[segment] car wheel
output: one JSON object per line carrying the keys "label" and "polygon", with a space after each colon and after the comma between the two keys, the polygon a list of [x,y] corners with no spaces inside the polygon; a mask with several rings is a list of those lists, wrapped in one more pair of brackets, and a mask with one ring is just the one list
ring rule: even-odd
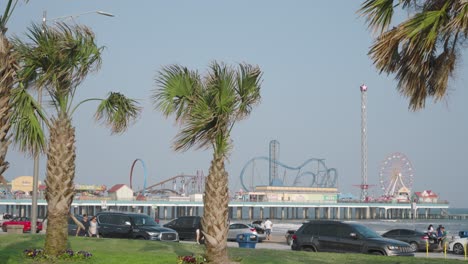
{"label": "car wheel", "polygon": [[454,244],[453,248],[453,252],[456,254],[462,254],[464,253],[464,249],[462,244],[458,243]]}
{"label": "car wheel", "polygon": [[316,252],[316,250],[312,247],[303,247],[302,249],[303,251],[312,252]]}
{"label": "car wheel", "polygon": [[382,256],[384,255],[382,252],[378,251],[374,251],[370,253],[373,255],[377,255]]}
{"label": "car wheel", "polygon": [[414,242],[411,242],[409,243],[413,252],[416,252],[418,250],[419,246],[416,242],[412,241]]}

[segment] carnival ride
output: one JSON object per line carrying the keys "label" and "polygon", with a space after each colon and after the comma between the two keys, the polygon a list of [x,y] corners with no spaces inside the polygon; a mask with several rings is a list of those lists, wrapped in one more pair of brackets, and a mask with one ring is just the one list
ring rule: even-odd
{"label": "carnival ride", "polygon": [[[279,142],[273,139],[270,143],[270,156],[268,157],[261,156],[250,159],[244,166],[240,174],[240,179],[242,187],[245,191],[254,191],[256,186],[283,186],[306,187],[336,188],[338,175],[337,170],[333,168],[328,168],[323,159],[311,158],[307,160],[298,166],[289,166],[279,161]],[[260,173],[265,171],[264,167],[259,170],[258,162],[263,162],[267,164],[269,173]],[[284,171],[283,175],[281,178],[278,167],[281,167]]]}
{"label": "carnival ride", "polygon": [[410,161],[407,156],[402,153],[396,152],[389,155],[382,161],[381,168],[379,173],[380,183],[381,188],[383,192],[383,199],[404,199],[402,195],[409,199],[409,195],[413,186],[413,181],[414,173],[412,165]]}
{"label": "carnival ride", "polygon": [[152,185],[138,192],[156,195],[170,195],[187,196],[191,194],[202,193],[204,192],[204,188],[205,178],[203,171],[197,171],[196,175],[189,175],[181,174]]}
{"label": "carnival ride", "polygon": [[143,189],[137,191],[135,192],[145,196],[153,195],[162,196],[169,196],[173,195],[180,196],[187,196],[191,194],[198,193],[203,193],[204,189],[204,184],[205,178],[202,171],[197,171],[196,175],[189,175],[181,174],[162,181],[158,183],[151,185],[147,187],[147,169],[145,163],[142,159],[136,158],[132,164],[130,172],[130,187],[133,191],[133,173],[135,166],[138,161],[142,164],[144,172],[144,180]]}

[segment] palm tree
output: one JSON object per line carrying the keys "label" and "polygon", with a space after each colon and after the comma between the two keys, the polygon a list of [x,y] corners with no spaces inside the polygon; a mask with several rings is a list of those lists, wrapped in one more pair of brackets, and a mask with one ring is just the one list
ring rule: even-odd
{"label": "palm tree", "polygon": [[178,65],[171,65],[163,68],[156,79],[159,89],[156,89],[152,97],[157,108],[166,116],[175,115],[175,119],[182,127],[180,131],[175,138],[174,147],[176,151],[185,151],[194,146],[198,148],[213,148],[213,157],[206,182],[204,201],[204,214],[202,220],[202,227],[206,242],[207,258],[210,263],[228,263],[227,246],[228,216],[228,175],[225,169],[225,161],[232,144],[230,135],[235,122],[246,118],[260,99],[260,79],[262,74],[259,67],[246,64],[238,64],[238,69],[214,62],[210,65],[208,74],[203,78],[197,72]]}
{"label": "palm tree", "polygon": [[[448,80],[452,77],[457,64],[460,52],[467,40],[468,34],[468,0],[428,0],[424,1],[406,0],[366,0],[358,12],[365,17],[369,27],[379,34],[370,49],[369,54],[377,68],[380,72],[395,73],[399,92],[410,99],[409,108],[415,110],[424,108],[427,97],[433,97],[436,102],[444,98],[447,94]],[[406,20],[389,30],[396,7],[415,13]]]}
{"label": "palm tree", "polygon": [[[77,25],[71,26],[62,23],[52,27],[32,25],[28,34],[31,43],[24,42],[17,38],[13,40],[15,48],[19,55],[21,69],[18,73],[21,83],[13,92],[13,102],[14,108],[11,119],[13,123],[14,141],[19,145],[21,150],[35,153],[45,141],[39,120],[43,121],[49,132],[49,138],[47,146],[46,185],[46,192],[48,223],[48,229],[45,242],[45,253],[54,257],[65,251],[67,247],[67,221],[74,194],[75,158],[75,129],[72,123],[72,117],[76,109],[85,102],[96,100],[100,101],[95,118],[110,126],[113,133],[120,133],[125,131],[132,121],[136,119],[140,111],[136,101],[127,98],[119,93],[110,93],[107,99],[92,98],[73,104],[75,93],[79,85],[90,72],[98,70],[101,62],[101,53],[104,47],[98,47],[93,33],[89,28]],[[46,104],[40,105],[35,101],[32,92],[44,92],[49,100]]]}
{"label": "palm tree", "polygon": [[16,76],[17,62],[15,58],[11,43],[6,36],[7,28],[7,23],[13,12],[18,1],[10,0],[7,1],[3,15],[0,15],[0,184],[7,188],[7,183],[3,175],[8,168],[9,163],[5,160],[10,142],[9,130],[11,125],[9,120],[11,111],[10,93],[17,81]]}

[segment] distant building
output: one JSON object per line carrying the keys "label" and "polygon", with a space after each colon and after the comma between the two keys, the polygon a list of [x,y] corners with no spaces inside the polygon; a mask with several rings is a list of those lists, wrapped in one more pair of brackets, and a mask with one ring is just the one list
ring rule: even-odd
{"label": "distant building", "polygon": [[337,203],[338,192],[337,188],[328,188],[306,187],[280,186],[256,186],[254,192],[247,192],[242,195],[244,201],[265,202],[308,202],[331,203]]}
{"label": "distant building", "polygon": [[[28,194],[32,192],[33,188],[33,177],[31,176],[20,176],[18,177],[17,177],[11,181],[11,191],[13,192],[20,191]],[[38,184],[40,185],[41,183],[39,180]]]}
{"label": "distant building", "polygon": [[415,192],[415,197],[416,202],[421,203],[437,203],[438,201],[439,196],[437,194],[430,190],[425,190],[422,192]]}
{"label": "distant building", "polygon": [[112,201],[113,200],[133,200],[133,190],[126,185],[124,184],[117,184],[108,190],[108,194]]}

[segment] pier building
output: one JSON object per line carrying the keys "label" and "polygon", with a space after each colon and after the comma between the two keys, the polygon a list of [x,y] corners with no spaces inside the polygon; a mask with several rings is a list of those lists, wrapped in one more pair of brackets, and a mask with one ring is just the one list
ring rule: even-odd
{"label": "pier building", "polygon": [[[439,219],[448,217],[447,210],[450,205],[442,203],[391,203],[377,202],[373,203],[324,201],[309,202],[287,201],[234,201],[229,202],[229,218],[235,220],[249,220],[266,218],[286,220],[291,219],[303,220],[312,219],[341,219],[346,220],[369,219]],[[93,215],[101,211],[129,211],[143,213],[159,219],[172,219],[180,216],[191,215],[201,216],[203,212],[203,202],[191,200],[179,201],[162,200],[130,201],[108,200],[75,200],[72,204],[72,214],[88,214]],[[19,216],[31,216],[31,199],[0,199],[0,204],[6,208],[6,212]],[[38,218],[43,218],[46,213],[47,204],[45,200],[38,200]],[[463,216],[462,219],[468,219],[468,216]]]}

